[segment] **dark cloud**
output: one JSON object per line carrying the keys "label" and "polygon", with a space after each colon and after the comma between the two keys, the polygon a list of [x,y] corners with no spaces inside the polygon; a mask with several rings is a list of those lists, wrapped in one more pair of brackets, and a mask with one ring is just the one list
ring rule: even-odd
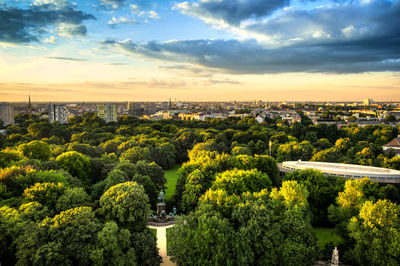
{"label": "dark cloud", "polygon": [[60,35],[72,37],[73,36],[85,36],[87,32],[87,30],[86,26],[82,24],[77,25],[71,24],[66,24],[64,23],[60,24],[60,25],[58,29]]}
{"label": "dark cloud", "polygon": [[58,6],[54,4],[46,4],[38,5],[33,5],[28,9],[23,9],[4,5],[0,5],[0,41],[12,43],[23,43],[38,42],[42,36],[52,27],[60,25],[69,25],[67,34],[74,35],[85,35],[87,30],[85,25],[81,24],[84,20],[95,19],[95,17],[91,15],[78,10],[72,5]]}
{"label": "dark cloud", "polygon": [[62,57],[50,56],[45,58],[50,59],[60,60],[73,61],[80,61],[78,62],[89,61],[86,59],[73,58],[69,57]]}
{"label": "dark cloud", "polygon": [[[102,42],[106,46],[122,49],[127,52],[167,61],[200,65],[208,67],[221,69],[231,73],[267,73],[302,72],[357,73],[375,71],[400,71],[400,0],[372,0],[368,1],[354,0],[333,1],[329,4],[307,9],[292,6],[281,9],[289,3],[285,1],[219,0],[202,0],[194,3],[183,2],[174,6],[184,13],[192,15],[211,23],[218,25],[223,21],[225,29],[229,24],[233,30],[247,37],[254,36],[258,41],[252,39],[238,40],[190,40],[163,42],[151,42],[140,44],[130,41],[119,42],[110,40]],[[276,10],[280,10],[272,16],[267,16]]]}
{"label": "dark cloud", "polygon": [[201,1],[194,3],[183,2],[176,5],[176,7],[184,13],[198,17],[204,18],[221,19],[230,24],[237,25],[243,20],[251,18],[257,18],[269,15],[278,9],[286,6],[291,2],[288,0],[270,0],[266,1],[256,0],[208,0],[206,1]]}
{"label": "dark cloud", "polygon": [[347,41],[350,40],[361,40],[375,38],[391,38],[400,36],[400,1],[379,0],[373,0],[362,4],[358,1],[352,1],[340,4],[323,6],[309,10],[288,9],[273,18],[250,24],[242,28],[248,32],[252,32],[266,36],[279,43],[283,43],[306,42],[311,43]]}
{"label": "dark cloud", "polygon": [[271,73],[294,72],[318,72],[341,73],[356,73],[374,71],[400,71],[400,37],[389,39],[374,39],[359,41],[351,41],[313,45],[295,45],[273,49],[264,47],[254,40],[239,41],[235,40],[206,40],[172,41],[163,43],[151,42],[144,44],[138,44],[131,41],[125,41],[121,42],[110,40],[101,43],[105,46],[121,49],[129,53],[163,60],[198,64],[203,66],[221,69],[231,73]]}

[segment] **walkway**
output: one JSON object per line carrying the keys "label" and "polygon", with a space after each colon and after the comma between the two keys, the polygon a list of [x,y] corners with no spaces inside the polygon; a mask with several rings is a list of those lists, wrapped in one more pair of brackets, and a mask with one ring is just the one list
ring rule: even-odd
{"label": "walkway", "polygon": [[177,264],[170,261],[170,257],[168,256],[167,255],[167,247],[166,232],[166,228],[169,228],[174,226],[174,223],[173,225],[163,226],[164,227],[152,226],[148,226],[148,228],[157,230],[157,246],[159,249],[159,253],[162,258],[163,262],[162,260],[161,266],[172,266],[177,265]]}

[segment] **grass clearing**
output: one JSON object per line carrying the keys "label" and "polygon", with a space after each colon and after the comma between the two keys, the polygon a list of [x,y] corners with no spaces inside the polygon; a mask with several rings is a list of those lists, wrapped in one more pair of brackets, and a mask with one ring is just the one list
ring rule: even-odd
{"label": "grass clearing", "polygon": [[176,185],[177,180],[178,176],[177,172],[181,165],[175,165],[174,167],[168,170],[164,171],[164,174],[167,180],[166,186],[167,186],[165,193],[166,200],[172,198],[175,193]]}
{"label": "grass clearing", "polygon": [[316,234],[318,244],[321,250],[324,248],[327,243],[332,242],[337,246],[337,245],[343,241],[343,239],[337,234],[335,232],[333,228],[319,227],[315,227],[313,228]]}
{"label": "grass clearing", "polygon": [[157,230],[155,229],[149,228],[150,232],[157,238]]}
{"label": "grass clearing", "polygon": [[169,248],[170,236],[169,238],[170,234],[170,229],[172,228],[166,228],[166,232],[167,244],[167,256],[169,256]]}

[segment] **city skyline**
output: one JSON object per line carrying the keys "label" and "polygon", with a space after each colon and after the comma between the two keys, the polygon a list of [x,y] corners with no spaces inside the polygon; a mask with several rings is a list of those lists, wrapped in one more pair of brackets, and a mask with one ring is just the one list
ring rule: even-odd
{"label": "city skyline", "polygon": [[1,19],[4,26],[0,31],[0,97],[2,101],[25,102],[30,91],[33,101],[167,101],[171,97],[184,101],[224,101],[261,99],[271,101],[360,101],[365,98],[371,98],[377,101],[399,101],[400,71],[400,0],[371,0],[325,1],[286,0],[263,1],[252,0],[144,1],[122,0],[71,1],[65,0],[35,0],[7,1],[0,3]]}

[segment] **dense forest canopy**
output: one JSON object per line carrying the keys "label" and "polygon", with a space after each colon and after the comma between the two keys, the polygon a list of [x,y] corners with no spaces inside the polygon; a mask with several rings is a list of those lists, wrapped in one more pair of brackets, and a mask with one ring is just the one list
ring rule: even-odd
{"label": "dense forest canopy", "polygon": [[164,171],[180,164],[174,197],[167,199],[168,211],[176,206],[180,215],[176,220],[176,226],[168,232],[170,256],[181,265],[313,265],[316,259],[329,259],[334,243],[328,243],[324,249],[319,248],[313,226],[333,227],[343,240],[339,246],[342,262],[364,265],[397,265],[400,260],[400,195],[398,186],[379,184],[366,179],[352,180],[330,176],[311,170],[291,172],[281,180],[276,162],[290,160],[306,160],[345,163],[384,167],[400,170],[400,158],[393,153],[384,153],[381,146],[399,135],[399,128],[382,125],[360,127],[353,125],[338,128],[334,125],[314,125],[302,115],[302,122],[292,124],[279,120],[268,120],[260,125],[253,117],[242,118],[212,119],[201,121],[164,120],[158,121],[143,120],[128,116],[120,117],[118,123],[106,123],[94,113],[88,113],[70,119],[68,124],[51,124],[33,115],[17,115],[18,125],[8,126],[6,135],[0,135],[0,261],[2,265],[160,265],[161,259],[157,252],[156,239],[146,226],[149,215],[155,211],[158,193],[167,186]]}

